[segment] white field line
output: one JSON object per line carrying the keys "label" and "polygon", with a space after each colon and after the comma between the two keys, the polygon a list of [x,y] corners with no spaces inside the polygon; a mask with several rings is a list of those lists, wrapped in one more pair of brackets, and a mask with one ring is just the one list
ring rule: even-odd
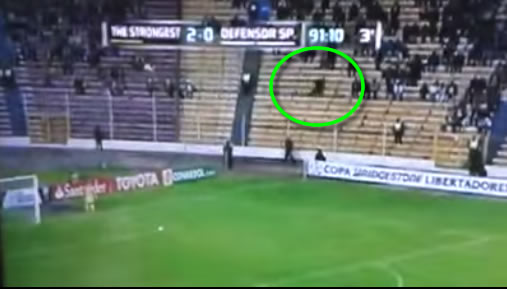
{"label": "white field line", "polygon": [[462,242],[456,242],[426,249],[415,250],[405,254],[388,256],[383,258],[375,259],[368,261],[342,266],[320,270],[310,271],[290,278],[282,279],[269,283],[264,283],[264,286],[271,286],[275,287],[289,284],[293,284],[305,280],[326,277],[334,274],[358,271],[366,267],[370,267],[376,264],[380,264],[387,266],[397,263],[438,254],[443,252],[457,250],[467,248],[469,247],[482,245],[493,240],[489,237],[484,237]]}

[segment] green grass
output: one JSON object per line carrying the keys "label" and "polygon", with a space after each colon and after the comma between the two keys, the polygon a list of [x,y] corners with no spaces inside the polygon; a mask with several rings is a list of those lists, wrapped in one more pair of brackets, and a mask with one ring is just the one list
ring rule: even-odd
{"label": "green grass", "polygon": [[[76,286],[205,285],[274,286],[358,286],[362,285],[381,286],[436,286],[507,285],[507,246],[507,203],[502,201],[472,199],[459,196],[435,195],[425,193],[330,181],[224,176],[219,178],[162,189],[110,196],[99,200],[95,214],[76,213],[63,216],[46,216],[40,226],[4,223],[6,275],[8,285]],[[157,226],[164,226],[164,231],[158,233]]]}

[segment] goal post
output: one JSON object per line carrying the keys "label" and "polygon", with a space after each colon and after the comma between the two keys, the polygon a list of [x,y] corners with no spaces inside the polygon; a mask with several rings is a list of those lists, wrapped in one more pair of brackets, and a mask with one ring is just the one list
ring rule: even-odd
{"label": "goal post", "polygon": [[40,207],[41,203],[41,199],[38,192],[39,184],[38,177],[35,175],[29,175],[27,176],[20,176],[0,179],[0,198],[2,210],[21,209],[30,209],[33,220],[35,224],[40,224],[41,220],[41,211]]}

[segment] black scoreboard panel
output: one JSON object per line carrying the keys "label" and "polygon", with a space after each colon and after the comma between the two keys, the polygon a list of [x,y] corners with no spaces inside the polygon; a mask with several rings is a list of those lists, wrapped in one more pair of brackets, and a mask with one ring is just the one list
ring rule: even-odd
{"label": "black scoreboard panel", "polygon": [[[326,46],[331,45],[337,47],[349,39],[343,28],[316,24],[308,22],[276,21],[238,27],[226,26],[207,26],[199,22],[185,21],[133,21],[111,24],[103,23],[103,42],[105,46],[110,44],[125,45],[136,48],[157,48],[172,47],[180,45],[202,45],[275,47],[280,48],[287,47]],[[377,24],[377,27],[367,27],[359,29],[358,35],[353,39],[357,39],[362,43],[374,43],[379,46],[382,35],[382,27]]]}
{"label": "black scoreboard panel", "polygon": [[297,47],[301,45],[300,36],[302,24],[294,22],[282,22],[266,23],[241,27],[235,27],[227,26],[215,27],[202,25],[202,23],[181,21],[135,21],[126,23],[114,24],[103,23],[103,30],[104,44],[116,44],[134,46],[163,46],[186,45],[213,45],[234,46]]}

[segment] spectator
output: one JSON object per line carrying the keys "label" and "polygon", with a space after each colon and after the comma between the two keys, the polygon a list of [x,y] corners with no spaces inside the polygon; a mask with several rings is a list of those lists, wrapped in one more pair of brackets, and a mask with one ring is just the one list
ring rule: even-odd
{"label": "spectator", "polygon": [[247,73],[244,73],[242,77],[242,89],[243,93],[248,94],[249,94],[252,86],[251,79],[251,74]]}
{"label": "spectator", "polygon": [[354,21],[357,17],[359,13],[359,9],[356,3],[357,2],[353,2],[349,9],[349,21]]}
{"label": "spectator", "polygon": [[149,95],[149,97],[153,97],[153,94],[155,91],[156,90],[155,83],[154,79],[152,77],[148,77],[146,81],[146,88]]}
{"label": "spectator", "polygon": [[329,10],[330,5],[330,1],[328,0],[322,0],[321,5],[322,14],[323,13],[325,13],[328,8]]}
{"label": "spectator", "polygon": [[175,87],[172,80],[170,78],[166,78],[164,81],[164,90],[169,98],[173,98],[174,97],[174,93]]}
{"label": "spectator", "polygon": [[223,151],[224,167],[228,170],[232,170],[233,166],[233,148],[230,141],[228,140],[224,143]]}
{"label": "spectator", "polygon": [[361,84],[360,80],[356,77],[352,83],[351,88],[351,99],[354,98],[358,97],[361,90]]}
{"label": "spectator", "polygon": [[469,162],[468,160],[469,166],[469,172],[471,176],[486,176],[487,174],[486,170],[485,170],[483,158],[481,148],[481,142],[479,137],[478,136],[474,136],[470,142],[469,145]]}
{"label": "spectator", "polygon": [[311,96],[322,96],[324,92],[325,88],[325,78],[319,78],[321,79],[316,79],[314,82],[314,87],[312,91],[310,93]]}
{"label": "spectator", "polygon": [[231,20],[230,23],[232,27],[239,27],[246,26],[246,21],[240,18],[239,15],[235,15]]}
{"label": "spectator", "polygon": [[100,126],[98,125],[96,125],[94,129],[94,137],[96,145],[96,150],[104,151],[103,150],[103,134]]}
{"label": "spectator", "polygon": [[437,101],[438,91],[439,93],[439,88],[440,86],[438,81],[436,80],[430,85],[429,90],[429,92],[432,103],[433,102]]}
{"label": "spectator", "polygon": [[483,116],[485,117],[481,117],[478,122],[478,129],[479,133],[484,133],[491,130],[492,125],[492,121],[490,116]]}
{"label": "spectator", "polygon": [[316,154],[315,159],[317,161],[326,161],[326,158],[324,154],[323,153],[322,149],[318,149]]}
{"label": "spectator", "polygon": [[399,117],[393,125],[394,143],[397,144],[403,144],[403,138],[405,129],[405,125],[403,121],[402,122],[400,118]]}
{"label": "spectator", "polygon": [[428,72],[436,72],[437,69],[440,63],[439,57],[436,52],[437,51],[433,51],[431,55],[429,57],[427,63],[428,68]]}
{"label": "spectator", "polygon": [[285,141],[285,152],[284,161],[287,162],[290,160],[293,163],[297,162],[296,161],[293,155],[293,151],[294,145],[292,140],[290,139],[292,138],[287,137]]}
{"label": "spectator", "polygon": [[84,79],[80,77],[76,77],[74,80],[74,90],[76,95],[82,95],[86,94],[86,87]]}
{"label": "spectator", "polygon": [[395,82],[393,89],[393,100],[396,100],[403,101],[405,86],[403,82],[399,79],[398,78]]}
{"label": "spectator", "polygon": [[183,86],[181,90],[180,88],[180,98],[189,98],[189,99],[193,98],[194,93],[198,91],[198,90],[195,86],[191,81],[192,80],[188,79],[182,83]]}
{"label": "spectator", "polygon": [[250,23],[257,21],[258,13],[258,4],[254,1],[253,1],[249,4],[248,11],[248,15]]}
{"label": "spectator", "polygon": [[424,82],[420,89],[420,99],[424,101],[427,100],[428,95],[429,91],[429,90],[428,86],[426,82]]}
{"label": "spectator", "polygon": [[440,83],[440,84],[437,90],[437,94],[436,98],[438,102],[443,103],[447,102],[448,100],[448,96],[447,96],[445,87],[444,83]]}
{"label": "spectator", "polygon": [[446,94],[447,94],[449,99],[456,99],[456,97],[458,93],[458,87],[453,78],[450,83],[447,86],[446,90]]}
{"label": "spectator", "polygon": [[351,65],[353,64],[349,62],[348,65],[347,69],[347,73],[348,77],[352,77],[354,75],[355,71],[355,69],[353,65]]}
{"label": "spectator", "polygon": [[342,8],[339,4],[339,1],[337,1],[333,8],[333,20],[338,27],[343,27],[345,24],[346,19],[345,18],[345,13],[344,13]]}

